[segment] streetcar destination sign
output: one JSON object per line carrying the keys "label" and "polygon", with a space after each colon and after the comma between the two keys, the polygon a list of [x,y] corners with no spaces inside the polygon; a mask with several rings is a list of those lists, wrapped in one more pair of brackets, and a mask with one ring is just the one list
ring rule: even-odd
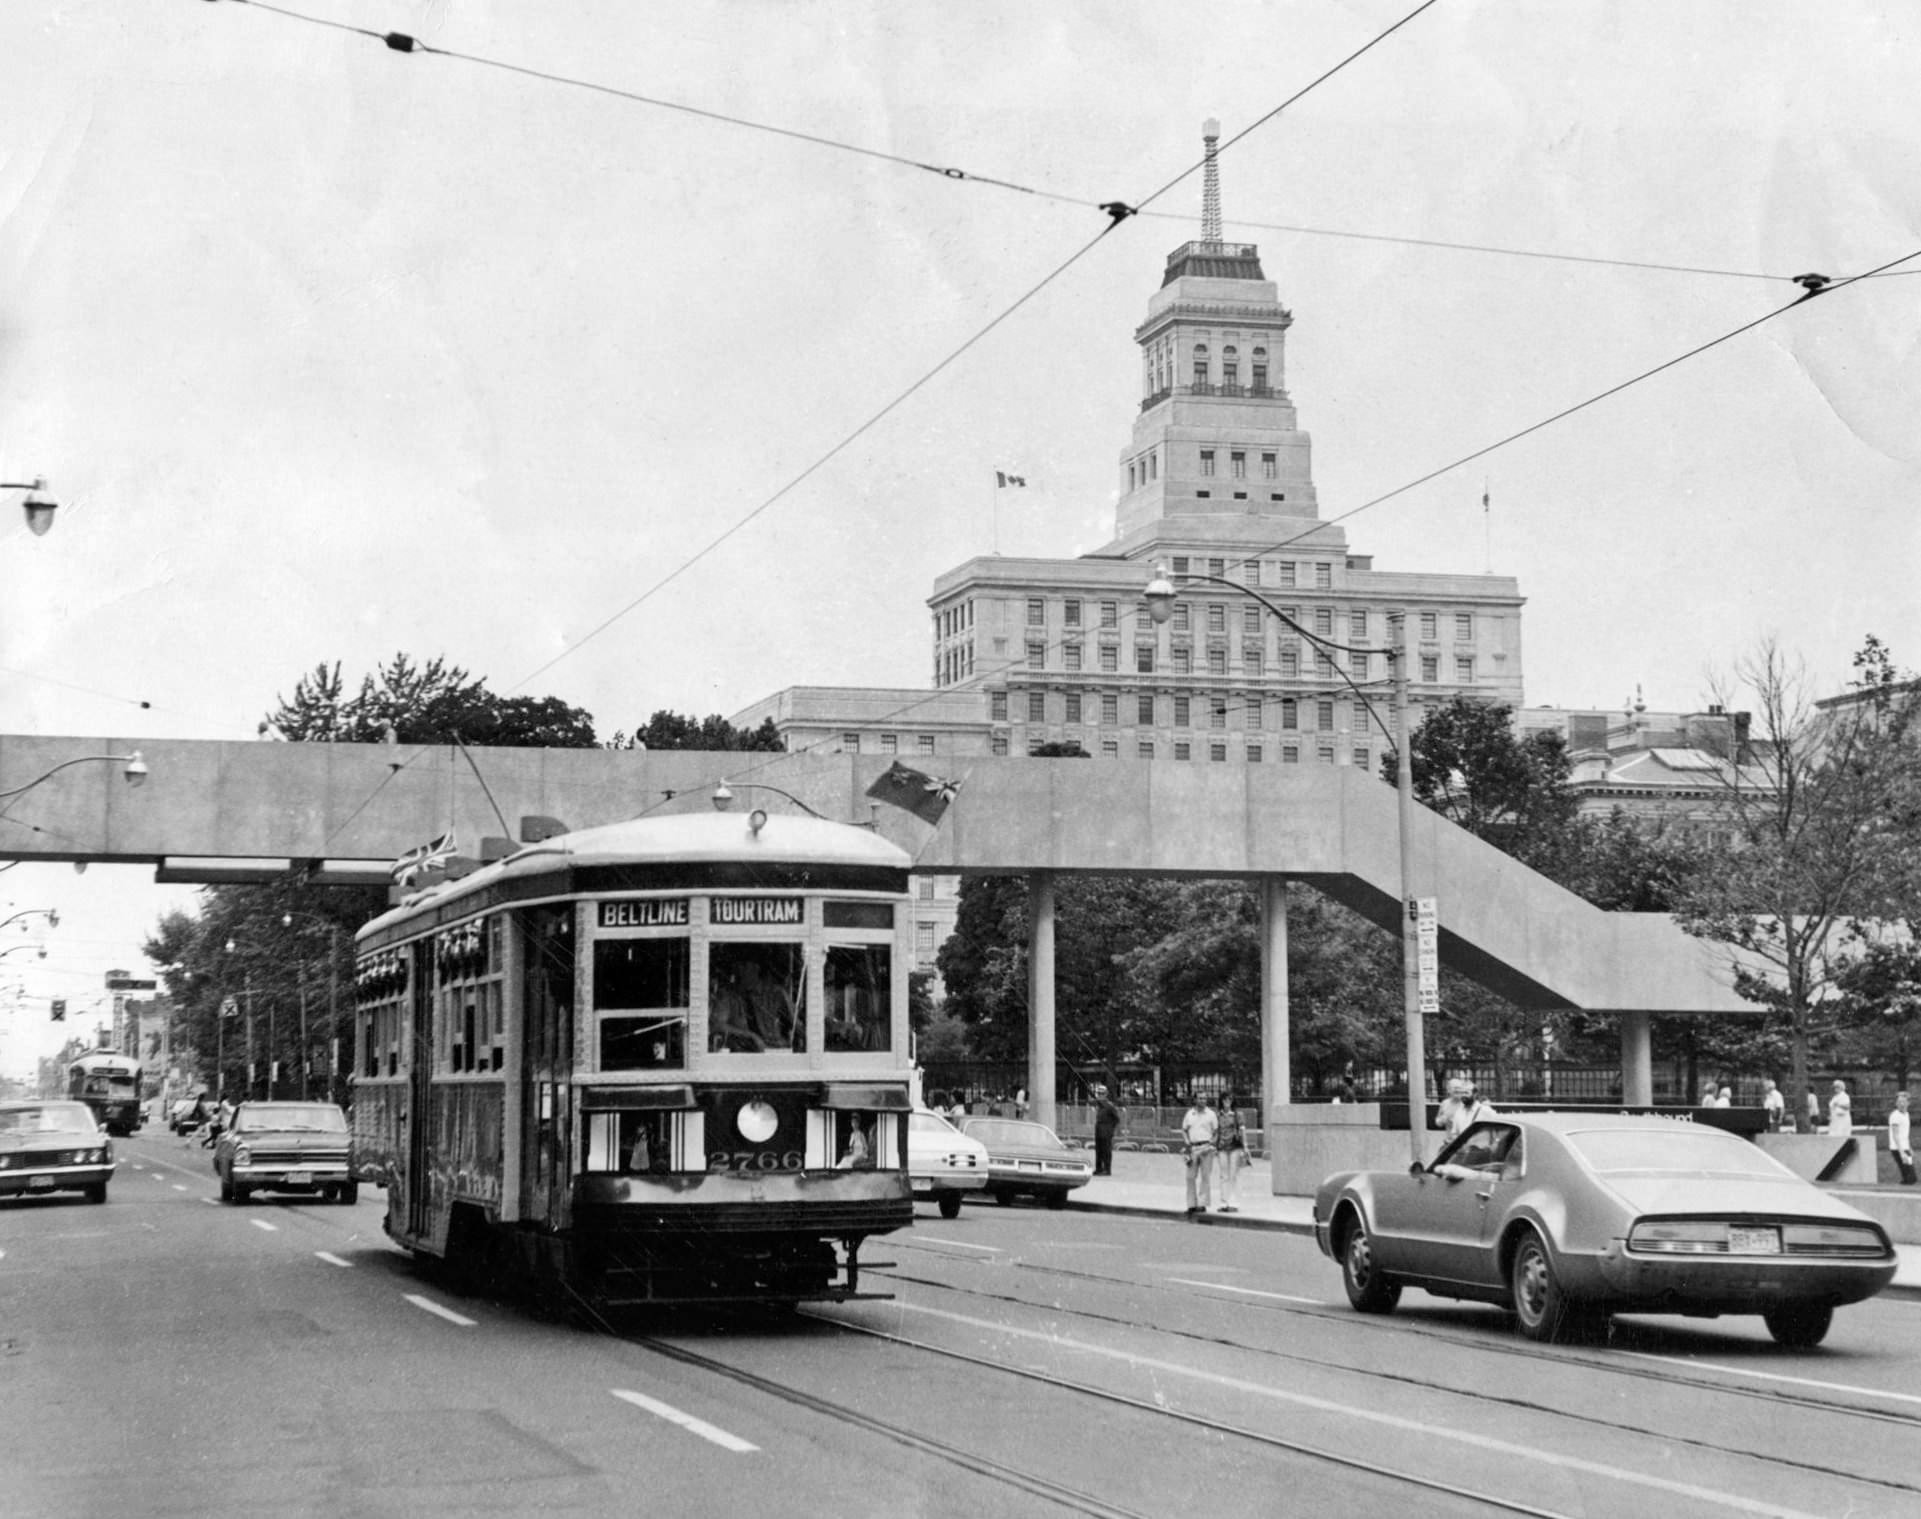
{"label": "streetcar destination sign", "polygon": [[599,904],[599,928],[626,928],[664,926],[686,926],[689,922],[689,898],[674,899],[603,901]]}
{"label": "streetcar destination sign", "polygon": [[717,925],[771,925],[798,926],[804,922],[803,901],[800,897],[717,897],[710,898],[710,923]]}

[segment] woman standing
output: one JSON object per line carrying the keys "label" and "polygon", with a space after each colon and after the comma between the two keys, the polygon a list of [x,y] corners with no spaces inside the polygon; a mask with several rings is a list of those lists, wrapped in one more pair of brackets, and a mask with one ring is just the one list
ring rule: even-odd
{"label": "woman standing", "polygon": [[1216,1136],[1220,1205],[1221,1212],[1238,1211],[1236,1198],[1238,1174],[1248,1161],[1243,1124],[1236,1109],[1234,1096],[1230,1092],[1217,1103],[1217,1123]]}

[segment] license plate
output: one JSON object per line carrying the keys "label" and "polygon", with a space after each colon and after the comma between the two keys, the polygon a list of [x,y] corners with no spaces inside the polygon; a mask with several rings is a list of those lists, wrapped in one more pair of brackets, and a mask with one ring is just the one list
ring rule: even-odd
{"label": "license plate", "polygon": [[34,1176],[29,1179],[28,1185],[30,1190],[53,1190],[55,1186],[55,1178],[48,1176]]}
{"label": "license plate", "polygon": [[1729,1233],[1729,1251],[1733,1254],[1779,1254],[1781,1250],[1779,1230],[1771,1227],[1731,1227]]}
{"label": "license plate", "polygon": [[1016,1163],[1017,1170],[1028,1170],[1039,1171],[1043,1169],[1042,1163],[1034,1161],[1021,1160]]}
{"label": "license plate", "polygon": [[287,1173],[285,1180],[290,1185],[310,1185],[312,1181],[312,1173],[307,1171],[294,1171]]}

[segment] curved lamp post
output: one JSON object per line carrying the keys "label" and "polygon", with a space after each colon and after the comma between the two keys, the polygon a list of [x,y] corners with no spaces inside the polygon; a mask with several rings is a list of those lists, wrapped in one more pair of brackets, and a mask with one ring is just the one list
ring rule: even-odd
{"label": "curved lamp post", "polygon": [[63,770],[72,766],[92,762],[116,762],[124,764],[123,776],[129,786],[136,789],[144,784],[150,771],[138,749],[124,755],[112,754],[81,756],[61,762],[34,779],[20,786],[0,791],[0,800],[6,800],[29,791]]}
{"label": "curved lamp post", "polygon": [[[1412,837],[1413,822],[1412,773],[1409,726],[1407,621],[1405,609],[1387,614],[1395,635],[1386,653],[1392,669],[1397,723],[1391,730],[1358,686],[1337,663],[1332,666],[1395,747],[1397,758],[1398,840],[1402,904],[1401,927],[1410,1150],[1413,1164],[1424,1165],[1424,1131],[1426,1126],[1424,1028],[1419,986],[1419,940],[1416,930],[1419,908],[1414,879]],[[1184,584],[1207,583],[1255,600],[1284,625],[1320,649],[1348,653],[1376,653],[1337,643],[1309,631],[1256,591],[1237,582],[1213,575],[1188,574],[1181,577]],[[1150,618],[1157,624],[1165,624],[1173,614],[1177,588],[1168,568],[1157,564],[1144,592]]]}
{"label": "curved lamp post", "polygon": [[57,909],[27,909],[13,914],[0,922],[0,931],[13,923],[38,914],[45,914],[50,927],[58,928],[59,918]]}
{"label": "curved lamp post", "polygon": [[27,526],[34,535],[42,536],[51,528],[58,503],[45,495],[46,485],[45,477],[36,477],[32,482],[0,482],[0,490],[23,490],[27,492],[23,502],[23,510]]}

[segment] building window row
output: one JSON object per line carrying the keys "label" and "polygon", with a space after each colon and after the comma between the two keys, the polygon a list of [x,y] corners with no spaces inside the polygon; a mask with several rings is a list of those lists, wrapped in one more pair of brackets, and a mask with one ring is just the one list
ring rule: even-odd
{"label": "building window row", "polygon": [[[890,732],[866,734],[856,731],[847,731],[842,734],[840,743],[841,753],[877,752],[884,754],[897,754],[910,751],[902,744],[902,735]],[[931,734],[914,735],[912,751],[922,756],[933,756],[936,752],[936,738]],[[1005,705],[1003,696],[1001,703],[1003,717]]]}

